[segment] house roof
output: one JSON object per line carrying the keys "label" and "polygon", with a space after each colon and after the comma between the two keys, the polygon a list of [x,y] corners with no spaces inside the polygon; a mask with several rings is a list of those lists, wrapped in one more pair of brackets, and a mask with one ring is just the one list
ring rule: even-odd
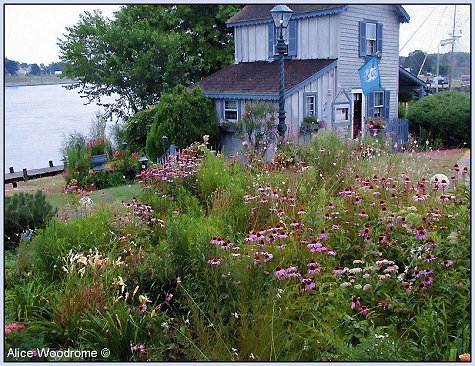
{"label": "house roof", "polygon": [[[270,11],[276,4],[264,4],[262,5],[247,5],[227,21],[227,25],[231,27],[236,26],[241,26],[253,24],[266,23],[272,22]],[[314,16],[319,16],[339,13],[345,11],[348,7],[348,5],[340,4],[328,5],[305,5],[289,4],[290,8],[293,10],[292,19],[296,19]],[[401,5],[397,5],[400,23],[409,22],[410,17]]]}
{"label": "house roof", "polygon": [[[247,5],[227,21],[227,26],[239,26],[256,23],[272,22],[270,11],[275,5],[275,4],[266,5]],[[293,11],[292,18],[295,19],[302,17],[316,15],[324,15],[341,12],[346,9],[347,6],[339,4],[337,5],[304,5],[290,4],[290,6]]]}
{"label": "house roof", "polygon": [[[252,97],[259,97],[259,99],[277,99],[279,90],[278,66],[278,62],[257,61],[257,62],[240,63],[231,65],[203,79],[197,83],[209,97],[220,98],[227,96],[232,96],[238,99],[252,99]],[[319,77],[325,73],[336,67],[336,59],[312,59],[310,60],[285,60],[285,95],[291,95],[296,91]]]}
{"label": "house roof", "polygon": [[406,70],[402,67],[400,65],[399,70],[399,85],[402,86],[417,87],[424,86],[427,84],[422,80],[420,79],[415,75]]}

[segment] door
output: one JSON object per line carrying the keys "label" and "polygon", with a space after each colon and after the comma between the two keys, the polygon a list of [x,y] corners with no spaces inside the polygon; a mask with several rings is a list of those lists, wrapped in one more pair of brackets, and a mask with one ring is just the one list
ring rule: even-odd
{"label": "door", "polygon": [[354,93],[353,96],[353,133],[352,138],[354,139],[358,138],[362,131],[362,93]]}

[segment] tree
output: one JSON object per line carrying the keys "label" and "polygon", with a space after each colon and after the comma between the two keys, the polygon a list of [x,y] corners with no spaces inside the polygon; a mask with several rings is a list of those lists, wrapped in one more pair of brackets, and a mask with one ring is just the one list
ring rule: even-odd
{"label": "tree", "polygon": [[30,66],[30,74],[33,75],[39,75],[41,74],[41,70],[39,66],[35,63]]}
{"label": "tree", "polygon": [[10,60],[7,58],[5,58],[5,74],[10,75],[15,75],[16,73],[19,69],[19,62],[11,60]]}
{"label": "tree", "polygon": [[163,153],[162,136],[167,136],[169,142],[174,144],[181,148],[185,148],[194,142],[202,140],[203,135],[209,135],[211,144],[215,143],[217,136],[217,115],[211,100],[205,96],[204,92],[199,88],[191,89],[187,88],[182,85],[177,85],[171,92],[162,95],[160,102],[157,107],[154,121],[146,141],[146,151],[147,155],[151,160],[155,160]]}
{"label": "tree", "polygon": [[225,26],[225,22],[239,7],[229,5],[130,5],[122,7],[113,20],[106,19],[99,11],[82,13],[79,23],[68,28],[63,40],[59,40],[60,58],[65,66],[63,76],[79,80],[69,88],[77,88],[90,101],[100,102],[102,96],[116,94],[120,97],[113,103],[106,105],[108,115],[117,113],[121,116],[129,116],[158,102],[162,94],[169,91],[176,85],[180,84],[188,85],[232,62],[232,31]]}

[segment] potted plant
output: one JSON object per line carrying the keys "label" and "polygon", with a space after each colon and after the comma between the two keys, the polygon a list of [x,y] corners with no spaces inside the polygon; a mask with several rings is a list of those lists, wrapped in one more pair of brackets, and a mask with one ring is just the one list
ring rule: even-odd
{"label": "potted plant", "polygon": [[105,169],[103,165],[107,159],[105,152],[106,144],[104,139],[93,139],[95,140],[90,140],[86,142],[86,146],[91,156],[91,161],[93,165],[93,171],[101,171]]}
{"label": "potted plant", "polygon": [[114,151],[114,159],[112,163],[112,168],[117,171],[120,171],[128,181],[134,179],[136,175],[140,170],[140,165],[139,154],[136,152],[131,152],[125,149],[121,151]]}
{"label": "potted plant", "polygon": [[365,119],[365,124],[368,131],[372,131],[374,134],[374,136],[381,133],[382,130],[386,127],[386,123],[383,118],[379,117],[371,117]]}
{"label": "potted plant", "polygon": [[218,127],[220,130],[221,131],[225,133],[235,133],[237,130],[237,124],[234,122],[230,121],[226,119],[221,119],[219,122]]}
{"label": "potted plant", "polygon": [[320,128],[320,124],[316,116],[312,114],[304,118],[300,129],[302,134],[304,134],[318,132],[319,128]]}

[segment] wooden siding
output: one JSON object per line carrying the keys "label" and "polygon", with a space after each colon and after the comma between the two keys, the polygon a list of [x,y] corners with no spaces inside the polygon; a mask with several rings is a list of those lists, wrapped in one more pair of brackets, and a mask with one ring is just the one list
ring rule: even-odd
{"label": "wooden siding", "polygon": [[324,119],[329,123],[331,116],[331,104],[335,96],[336,79],[335,78],[336,70],[333,69],[315,81],[311,83],[289,97],[285,100],[286,118],[286,123],[289,128],[288,132],[290,137],[294,137],[298,136],[299,130],[304,117],[304,92],[317,92],[317,115],[318,119]]}
{"label": "wooden siding", "polygon": [[235,27],[235,63],[245,62],[264,61],[268,59],[268,24],[256,25],[239,27]]}
{"label": "wooden siding", "polygon": [[300,19],[298,22],[298,48],[297,59],[314,59],[337,58],[339,44],[338,40],[339,36],[338,17],[327,15],[329,16],[324,16]]}
{"label": "wooden siding", "polygon": [[362,88],[357,70],[364,64],[364,58],[358,57],[359,51],[359,21],[366,20],[375,20],[383,23],[383,45],[382,58],[379,62],[379,66],[381,77],[381,87],[391,92],[390,103],[390,118],[397,118],[398,109],[397,102],[398,95],[399,49],[399,24],[397,11],[395,5],[349,5],[348,10],[342,13],[338,16],[340,24],[340,31],[338,65],[339,74],[338,83],[340,87],[347,90]]}

